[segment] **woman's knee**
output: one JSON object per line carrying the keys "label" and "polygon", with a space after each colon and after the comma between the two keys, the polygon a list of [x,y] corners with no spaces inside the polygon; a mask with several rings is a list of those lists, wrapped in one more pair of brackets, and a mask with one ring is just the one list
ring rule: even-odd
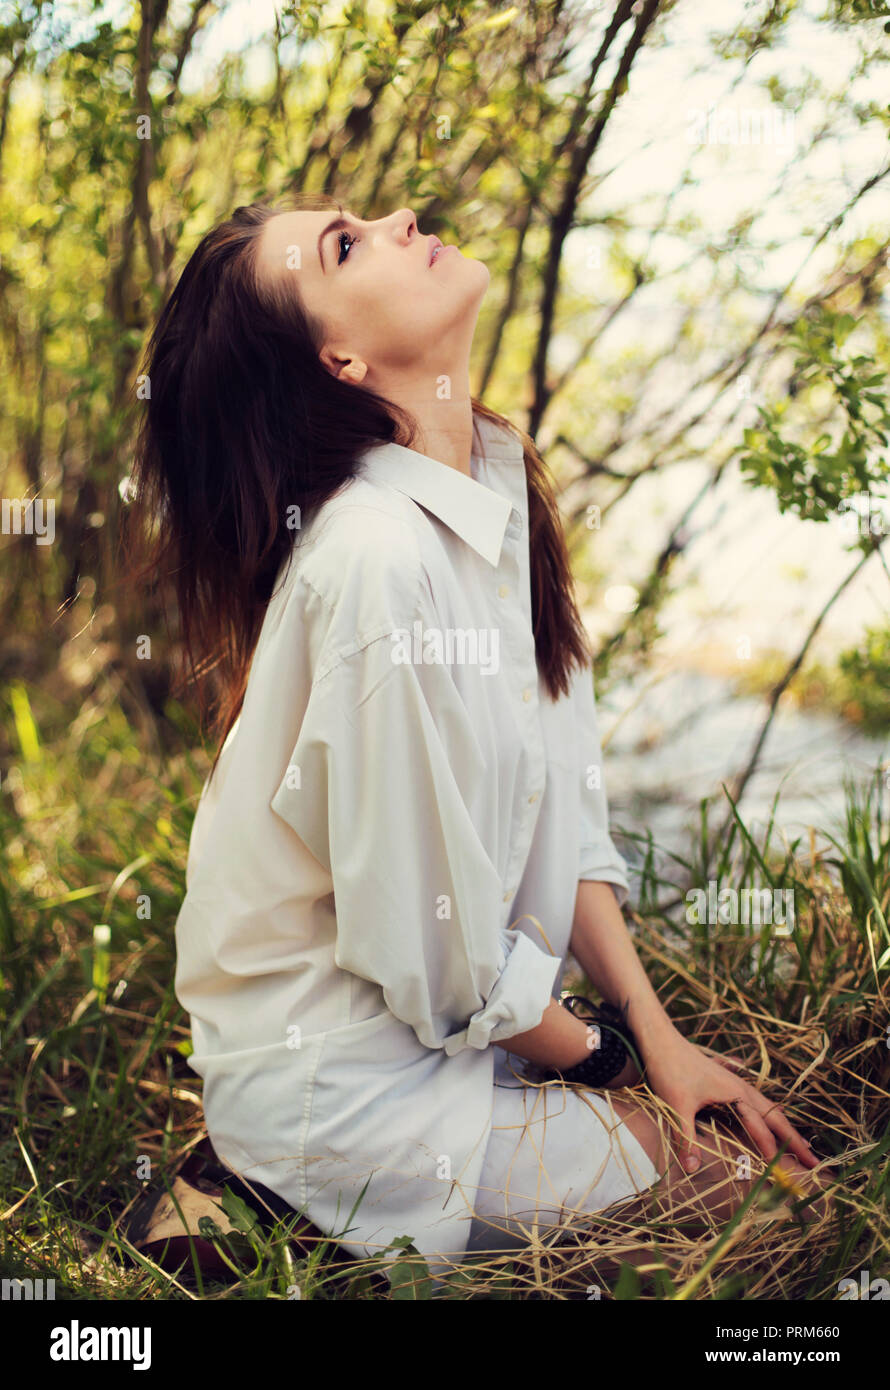
{"label": "woman's knee", "polygon": [[[693,1173],[686,1170],[679,1161],[675,1134],[664,1116],[656,1117],[641,1105],[612,1099],[615,1112],[646,1153],[659,1175],[658,1184],[678,1203],[708,1208],[712,1216],[729,1216],[743,1203],[766,1166],[766,1161],[752,1145],[751,1139],[738,1133],[730,1125],[721,1130],[714,1121],[709,1126],[696,1125],[696,1142],[701,1163]],[[772,1168],[770,1187],[784,1196],[786,1208],[803,1198],[814,1198],[799,1210],[801,1218],[807,1223],[828,1215],[831,1203],[825,1191],[826,1181],[786,1152]]]}
{"label": "woman's knee", "polygon": [[617,1117],[641,1146],[655,1168],[662,1174],[673,1160],[672,1149],[663,1118],[659,1120],[640,1104],[636,1104],[632,1101],[611,1096],[611,1103]]}
{"label": "woman's knee", "polygon": [[641,1105],[613,1100],[614,1109],[624,1124],[646,1153],[659,1175],[658,1181],[680,1201],[705,1194],[712,1196],[710,1206],[727,1206],[732,1209],[740,1205],[746,1195],[745,1180],[750,1170],[751,1161],[730,1134],[696,1125],[696,1141],[699,1152],[699,1167],[691,1173],[679,1161],[677,1137],[666,1116],[652,1113]]}

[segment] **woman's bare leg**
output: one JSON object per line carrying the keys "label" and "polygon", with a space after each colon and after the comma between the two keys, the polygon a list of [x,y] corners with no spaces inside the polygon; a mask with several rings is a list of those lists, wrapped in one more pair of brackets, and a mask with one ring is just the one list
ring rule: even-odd
{"label": "woman's bare leg", "polygon": [[[617,1275],[622,1262],[637,1268],[657,1268],[662,1261],[650,1239],[668,1231],[688,1246],[704,1240],[703,1253],[749,1195],[767,1164],[739,1123],[735,1134],[730,1121],[722,1131],[714,1120],[700,1120],[696,1127],[702,1164],[692,1175],[682,1168],[676,1156],[674,1132],[666,1112],[656,1104],[650,1093],[636,1095],[634,1090],[605,1088],[614,1118],[613,1145],[619,1153],[629,1130],[651,1161],[660,1177],[653,1185],[598,1212],[566,1207],[552,1234],[556,1245],[564,1244],[566,1231],[577,1237],[590,1225],[597,1238],[597,1249],[590,1251],[593,1277],[608,1280]],[[787,1199],[775,1205],[772,1215],[779,1220],[791,1217],[789,1203],[822,1187],[815,1175],[786,1153],[779,1161],[784,1172],[800,1191],[781,1194]],[[516,1236],[494,1238],[484,1248],[494,1254],[507,1254],[524,1244]],[[828,1212],[828,1199],[822,1196],[800,1213],[800,1220],[809,1221]],[[775,1191],[776,1183],[768,1182],[766,1192]],[[539,1227],[540,1236],[547,1238],[546,1227]],[[630,1164],[639,1155],[627,1153]],[[581,1098],[587,1088],[577,1088]]]}
{"label": "woman's bare leg", "polygon": [[[663,1115],[660,1121],[629,1094],[621,1096],[610,1091],[610,1099],[617,1117],[622,1120],[663,1176],[657,1187],[654,1210],[673,1213],[691,1231],[697,1227],[713,1232],[728,1221],[748,1195],[768,1164],[737,1121],[726,1121],[721,1128],[714,1122],[696,1124],[701,1162],[694,1174],[685,1171],[675,1154],[674,1133]],[[785,1194],[789,1203],[823,1190],[823,1181],[786,1151],[776,1163],[798,1191],[789,1190]],[[831,1201],[823,1195],[801,1210],[800,1217],[808,1222],[829,1214]],[[641,1201],[642,1208],[649,1209],[651,1196],[647,1194]]]}
{"label": "woman's bare leg", "polygon": [[[695,1239],[717,1236],[746,1198],[764,1170],[767,1162],[754,1146],[739,1122],[733,1119],[722,1131],[714,1121],[696,1124],[701,1165],[693,1174],[682,1168],[674,1153],[673,1134],[664,1116],[660,1120],[628,1093],[621,1097],[610,1091],[610,1099],[617,1119],[627,1126],[662,1176],[653,1187],[586,1219],[605,1242],[592,1264],[598,1278],[613,1279],[623,1263],[642,1270],[659,1268],[661,1260],[654,1248],[648,1248],[647,1228],[654,1230],[667,1219],[673,1232]],[[776,1204],[772,1214],[778,1219],[791,1217],[790,1204],[804,1195],[823,1191],[825,1183],[786,1152],[777,1163],[799,1191],[784,1193],[786,1200]],[[808,1222],[828,1215],[831,1200],[823,1194],[800,1212],[800,1219]],[[768,1183],[768,1190],[774,1191],[778,1183]]]}

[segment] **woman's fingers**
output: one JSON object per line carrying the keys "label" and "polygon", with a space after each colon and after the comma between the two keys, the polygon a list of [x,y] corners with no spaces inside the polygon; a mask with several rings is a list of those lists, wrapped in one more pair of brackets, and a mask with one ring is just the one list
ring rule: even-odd
{"label": "woman's fingers", "polygon": [[[809,1166],[814,1168],[819,1162],[807,1143],[787,1118],[779,1105],[769,1101],[763,1094],[750,1085],[745,1086],[745,1095],[736,1104],[747,1107],[746,1113],[753,1118],[754,1130],[760,1137],[758,1144],[766,1158],[772,1158],[779,1149],[772,1138],[773,1133],[787,1146],[788,1150]],[[769,1148],[764,1148],[762,1140],[764,1134],[769,1134]],[[752,1139],[756,1136],[752,1130]]]}
{"label": "woman's fingers", "polygon": [[[763,1118],[765,1122],[780,1139],[788,1142],[789,1151],[810,1167],[817,1167],[819,1160],[806,1140],[787,1118],[779,1105],[770,1102],[756,1088],[746,1083],[747,1100]],[[710,1049],[703,1048],[722,1064],[742,1068],[746,1065],[735,1056],[712,1053]]]}
{"label": "woman's fingers", "polygon": [[[753,1144],[767,1161],[776,1159],[779,1148],[778,1139],[787,1151],[808,1167],[817,1167],[818,1160],[806,1141],[790,1122],[779,1105],[771,1101],[738,1074],[735,1069],[745,1068],[745,1063],[735,1056],[715,1054],[711,1049],[698,1045],[699,1051],[713,1058],[722,1069],[701,1077],[701,1085],[685,1088],[674,1096],[674,1125],[677,1136],[677,1155],[682,1166],[690,1173],[696,1171],[702,1161],[697,1142],[696,1118],[699,1110],[710,1106],[723,1104],[735,1108],[738,1119]],[[690,1090],[697,1093],[690,1097]]]}
{"label": "woman's fingers", "polygon": [[759,1091],[748,1083],[744,1083],[745,1089],[744,1099],[752,1106],[763,1122],[783,1143],[787,1143],[788,1150],[810,1167],[817,1166],[818,1160],[803,1137],[790,1122],[779,1105],[770,1101]]}
{"label": "woman's fingers", "polygon": [[778,1151],[772,1132],[756,1106],[745,1096],[731,1103],[735,1105],[739,1112],[739,1119],[746,1131],[762,1154],[768,1160],[772,1159]]}
{"label": "woman's fingers", "polygon": [[769,1124],[775,1134],[783,1141],[788,1141],[789,1150],[810,1167],[818,1166],[818,1159],[804,1138],[789,1121],[780,1106],[768,1104],[768,1108],[763,1113],[765,1122]]}
{"label": "woman's fingers", "polygon": [[697,1136],[695,1123],[696,1109],[692,1108],[679,1114],[676,1123],[680,1135],[679,1152],[680,1161],[687,1172],[694,1172],[699,1168],[701,1160],[700,1155],[695,1143]]}

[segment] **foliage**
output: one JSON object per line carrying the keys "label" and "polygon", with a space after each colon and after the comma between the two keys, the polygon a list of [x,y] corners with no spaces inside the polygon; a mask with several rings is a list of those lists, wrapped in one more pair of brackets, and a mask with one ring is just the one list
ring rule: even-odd
{"label": "foliage", "polygon": [[[886,376],[870,353],[860,352],[851,357],[841,351],[857,327],[855,316],[820,306],[789,335],[789,344],[795,351],[795,368],[786,399],[768,408],[758,408],[763,427],[744,431],[745,450],[741,458],[741,469],[751,483],[774,489],[780,511],[794,510],[802,519],[825,522],[831,514],[839,514],[846,502],[884,484],[890,474],[886,454],[890,416],[887,398],[878,388],[886,386]],[[813,395],[826,383],[840,409],[839,439],[811,424]],[[780,432],[789,404],[801,394],[806,397],[805,427],[812,438],[803,443],[785,438]]]}
{"label": "foliage", "polygon": [[[270,31],[241,50],[225,37],[230,7],[215,0],[134,0],[115,9],[19,0],[0,19],[0,489],[4,498],[48,496],[58,508],[53,545],[5,534],[0,645],[0,929],[3,1041],[0,1257],[4,1270],[51,1274],[80,1297],[190,1298],[205,1291],[195,1270],[168,1277],[129,1250],[122,1220],[142,1190],[137,1158],[166,1175],[202,1130],[200,1083],[188,1067],[189,1037],[173,991],[173,923],[181,901],[188,836],[206,765],[190,713],[168,696],[174,652],[162,642],[154,599],[128,607],[119,593],[115,544],[137,410],[138,361],[149,327],[199,236],[240,202],[324,189],[367,218],[410,204],[425,231],[457,239],[492,270],[475,346],[473,389],[532,430],[554,463],[570,528],[595,500],[603,517],[637,519],[648,479],[697,463],[702,487],[668,511],[652,554],[638,553],[638,598],[603,646],[602,678],[642,672],[662,641],[661,613],[675,592],[704,507],[741,453],[748,480],[774,494],[780,509],[817,523],[886,482],[887,227],[866,210],[890,169],[868,153],[890,128],[887,105],[867,85],[885,66],[883,7],[838,0],[823,13],[761,0],[704,41],[696,62],[675,62],[680,4],[543,0],[497,9],[485,0],[374,5],[282,4]],[[653,1218],[650,1277],[620,1266],[629,1233],[606,1222],[579,1251],[522,1251],[515,1261],[466,1261],[446,1292],[455,1298],[585,1297],[593,1279],[615,1298],[733,1297],[833,1299],[838,1277],[887,1247],[886,1086],[887,832],[876,785],[865,808],[852,796],[848,834],[831,858],[757,843],[734,813],[726,836],[715,832],[703,805],[699,840],[667,864],[644,836],[639,951],[665,1002],[691,1035],[745,1056],[781,1087],[806,1075],[796,1100],[829,1150],[861,1147],[838,1200],[847,1219],[806,1242],[788,1222],[789,1277],[751,1225],[734,1226],[709,1265]],[[652,142],[700,72],[717,75],[728,103],[762,96],[769,114],[813,112],[802,148],[779,153],[768,203],[796,213],[802,245],[794,273],[765,270],[784,241],[754,207],[721,217],[721,150],[689,143],[667,193],[614,177],[630,157],[621,124],[646,106]],[[792,941],[722,937],[677,918],[682,894],[713,876],[794,885],[801,907]],[[231,1207],[251,1267],[214,1291],[221,1298],[285,1297],[297,1280],[306,1299],[343,1297],[342,1271],[318,1248],[295,1267],[284,1232],[260,1234],[250,1213]],[[840,665],[868,716],[881,717],[887,634],[874,630]],[[407,1234],[382,1261],[392,1299],[427,1300],[431,1286]],[[842,53],[833,82],[786,63],[805,35],[829,30]],[[577,569],[597,593],[606,577],[590,530],[574,533]],[[736,449],[746,402],[769,389],[778,396]],[[346,1271],[348,1296],[373,1298],[372,1269]],[[843,179],[826,181],[824,156],[832,140],[844,141]],[[135,660],[135,637],[153,634],[153,661]]]}
{"label": "foliage", "polygon": [[886,732],[890,727],[890,628],[869,626],[859,644],[842,652],[837,660],[844,694],[848,702],[856,707],[856,712],[867,730]]}
{"label": "foliage", "polygon": [[[172,930],[193,815],[207,760],[136,755],[134,732],[121,717],[113,683],[106,683],[69,729],[40,692],[23,688],[17,695],[20,771],[0,809],[0,834],[11,852],[0,876],[0,942],[3,966],[0,1018],[6,1063],[0,1090],[0,1186],[7,1218],[0,1226],[0,1263],[5,1273],[55,1277],[58,1298],[289,1299],[385,1298],[394,1300],[584,1298],[649,1299],[734,1298],[835,1300],[838,1280],[859,1268],[878,1268],[890,1234],[885,1099],[890,1070],[884,1039],[890,947],[886,911],[890,880],[890,811],[885,777],[849,789],[847,826],[827,853],[809,854],[799,839],[781,844],[775,817],[757,838],[739,817],[715,855],[711,808],[706,802],[686,853],[670,855],[637,835],[644,869],[631,918],[644,967],[680,1029],[708,1047],[742,1056],[755,1080],[782,1099],[795,1081],[792,1118],[811,1139],[835,1186],[836,1217],[804,1232],[792,1215],[764,1225],[764,1214],[776,1207],[767,1184],[752,1183],[751,1205],[704,1243],[689,1242],[673,1217],[653,1211],[645,1222],[615,1213],[563,1228],[561,1246],[548,1241],[503,1256],[472,1255],[433,1292],[428,1269],[407,1233],[373,1260],[346,1262],[331,1243],[295,1248],[288,1219],[263,1232],[250,1207],[228,1192],[221,1203],[236,1229],[203,1228],[229,1266],[226,1278],[204,1278],[188,1259],[175,1276],[138,1257],[125,1235],[125,1215],[146,1186],[136,1162],[150,1165],[152,1185],[163,1184],[202,1132],[201,1084],[182,1053],[188,1030],[174,996]],[[722,885],[760,884],[795,894],[794,933],[779,939],[768,930],[687,923],[682,910],[688,891],[707,885],[709,875]],[[107,994],[96,988],[95,925],[109,926]],[[628,1269],[626,1257],[648,1251],[647,1274]]]}

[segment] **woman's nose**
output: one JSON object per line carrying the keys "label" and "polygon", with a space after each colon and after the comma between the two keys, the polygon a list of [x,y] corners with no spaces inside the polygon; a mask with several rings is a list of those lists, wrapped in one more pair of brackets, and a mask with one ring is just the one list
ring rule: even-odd
{"label": "woman's nose", "polygon": [[408,241],[413,233],[417,230],[415,214],[409,209],[401,209],[394,215],[398,219],[397,224],[399,233],[404,241]]}

